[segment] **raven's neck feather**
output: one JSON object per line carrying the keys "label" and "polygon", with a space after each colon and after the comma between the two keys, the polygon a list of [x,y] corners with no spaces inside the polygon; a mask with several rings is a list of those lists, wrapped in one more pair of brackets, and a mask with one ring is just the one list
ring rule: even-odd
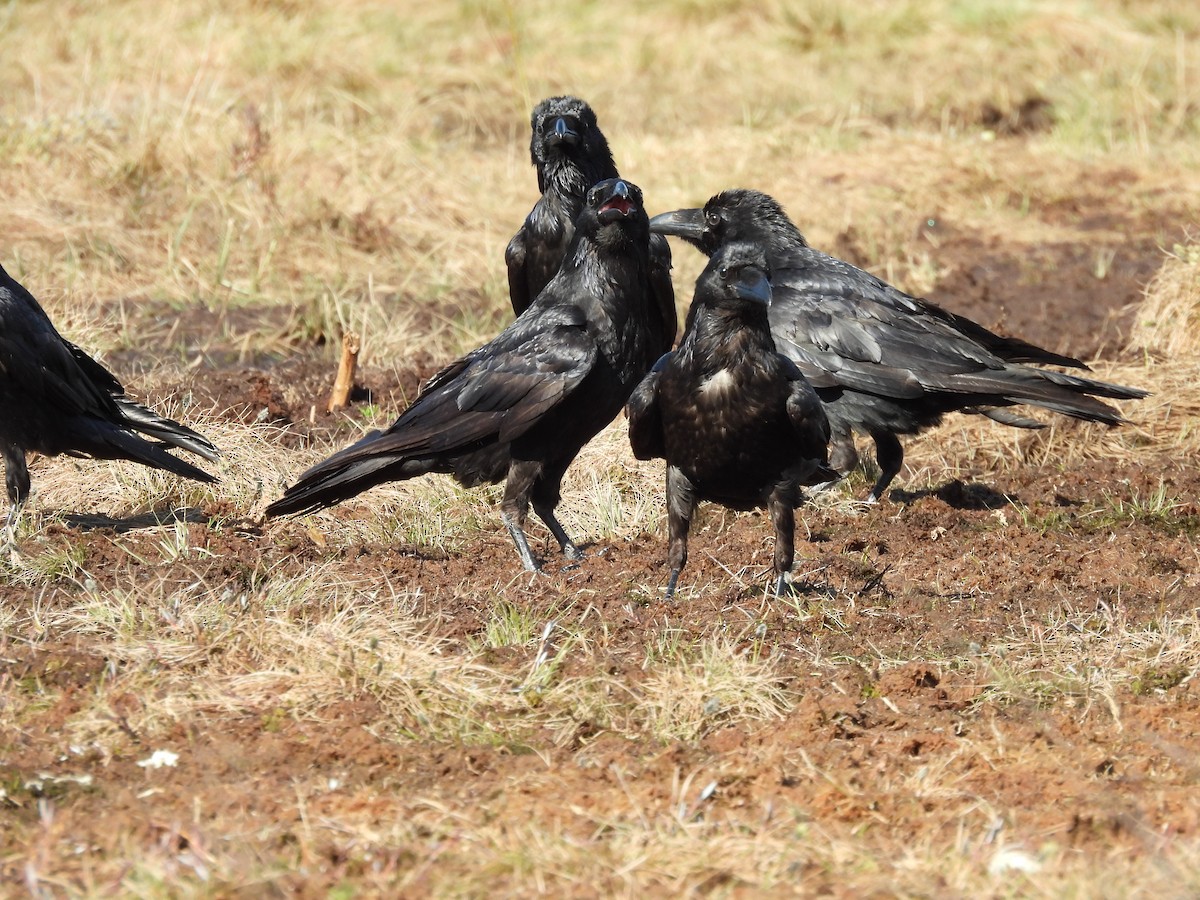
{"label": "raven's neck feather", "polygon": [[564,200],[574,201],[572,212],[577,214],[589,189],[598,182],[610,178],[620,177],[615,165],[606,147],[603,152],[596,154],[595,158],[579,160],[563,155],[552,155],[539,173],[539,188],[543,194],[552,192]]}
{"label": "raven's neck feather", "polygon": [[643,311],[629,309],[628,291],[644,293],[648,283],[649,261],[648,248],[642,248],[621,229],[607,228],[600,234],[583,234],[577,231],[554,280],[572,284],[586,284],[591,289],[581,292],[581,296],[562,299],[584,306],[597,305],[606,309],[610,317],[623,318],[635,312],[640,316]]}
{"label": "raven's neck feather", "polygon": [[734,310],[718,308],[700,308],[696,312],[688,332],[681,343],[680,351],[691,357],[702,369],[715,371],[728,367],[749,354],[776,353],[776,348],[764,310]]}
{"label": "raven's neck feather", "polygon": [[649,269],[649,250],[639,250],[635,242],[622,232],[615,230],[614,234],[584,236],[577,233],[572,246],[564,258],[564,267],[599,272],[632,268],[644,275]]}

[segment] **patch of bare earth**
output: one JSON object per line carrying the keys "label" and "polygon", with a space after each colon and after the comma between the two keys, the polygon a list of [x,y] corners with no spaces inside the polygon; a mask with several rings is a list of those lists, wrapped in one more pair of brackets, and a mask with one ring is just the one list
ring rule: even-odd
{"label": "patch of bare earth", "polygon": [[[1157,196],[1142,199],[1158,208],[1114,213],[1109,192],[1138,184],[1133,173],[1105,172],[1100,184],[1077,184],[1069,195],[1028,212],[1029,217],[1053,238],[1016,242],[1008,235],[980,233],[934,211],[912,223],[913,231],[943,271],[927,298],[1002,333],[1020,335],[1052,349],[1086,360],[1121,349],[1128,338],[1132,313],[1173,244],[1185,241],[1191,220],[1186,210],[1177,208],[1171,197]],[[858,265],[870,267],[872,262],[853,229],[839,234],[832,252]],[[1013,209],[1022,209],[1031,199],[1015,193],[1007,201]]]}

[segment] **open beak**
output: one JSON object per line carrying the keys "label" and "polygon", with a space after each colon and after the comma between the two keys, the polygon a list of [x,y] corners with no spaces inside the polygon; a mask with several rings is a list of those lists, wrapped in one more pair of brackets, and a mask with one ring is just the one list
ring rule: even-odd
{"label": "open beak", "polygon": [[598,216],[601,223],[606,223],[629,216],[635,207],[635,203],[631,198],[628,186],[624,181],[618,179],[612,184],[611,192],[598,209]]}

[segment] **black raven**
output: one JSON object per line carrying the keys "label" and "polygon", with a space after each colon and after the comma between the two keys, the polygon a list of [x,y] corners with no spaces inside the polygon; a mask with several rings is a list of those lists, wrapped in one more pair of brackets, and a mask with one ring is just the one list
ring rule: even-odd
{"label": "black raven", "polygon": [[570,559],[582,555],[554,516],[564,473],[581,448],[615,417],[651,364],[651,346],[659,337],[648,324],[652,306],[648,222],[639,188],[628,182],[611,178],[592,187],[576,223],[575,235],[559,270],[527,310],[493,340],[452,363],[428,381],[412,404],[386,432],[375,432],[310,469],[267,510],[267,516],[306,512],[335,504],[378,484],[433,472],[450,473],[467,486],[506,479],[501,515],[526,569],[537,569],[523,527],[530,503]]}
{"label": "black raven", "polygon": [[686,330],[677,351],[664,355],[634,392],[628,404],[630,443],[638,459],[666,459],[670,577],[665,596],[670,600],[687,557],[687,541],[691,518],[699,500],[711,500],[737,510],[766,507],[774,525],[776,538],[774,565],[776,593],[783,593],[794,556],[794,510],[803,499],[801,488],[837,477],[828,466],[829,425],[817,395],[793,362],[776,351],[768,320],[771,289],[765,252],[756,243],[727,243],[715,253],[698,279]]}
{"label": "black raven", "polygon": [[[590,187],[601,180],[619,177],[611,152],[590,105],[572,95],[546,98],[533,109],[531,120],[531,155],[538,179],[540,197],[505,250],[510,296],[513,312],[520,316],[556,273],[574,234],[575,223]],[[655,234],[651,238],[651,271],[655,302],[651,310],[654,332],[664,334],[665,343],[654,348],[654,359],[673,344],[678,324],[672,283],[670,247],[664,237]]]}
{"label": "black raven", "polygon": [[[191,451],[211,461],[217,460],[217,448],[197,432],[124,398],[124,388],[110,372],[75,345],[63,339],[35,298],[0,266],[0,446],[6,466],[6,484],[10,509],[4,530],[11,542],[17,519],[30,490],[30,478],[26,463],[26,451],[106,459],[126,459],[202,482],[214,483],[214,477],[163,450],[164,445]],[[141,438],[137,432],[156,440],[156,444]]]}
{"label": "black raven", "polygon": [[867,499],[876,501],[902,467],[903,451],[897,434],[913,434],[939,423],[945,413],[956,411],[980,414],[1015,427],[1038,428],[1042,424],[1002,408],[1027,403],[1073,417],[1115,425],[1126,421],[1115,408],[1095,398],[1137,399],[1148,395],[1145,391],[1024,365],[1032,363],[1088,368],[1078,360],[1048,351],[1019,339],[997,335],[971,320],[904,293],[863,270],[811,248],[779,204],[769,196],[753,190],[727,190],[712,197],[702,209],[684,209],[655,216],[651,230],[682,237],[710,256],[729,241],[750,240],[764,245],[773,273],[774,302],[768,315],[778,350],[793,359],[822,399],[833,432],[832,465],[844,474],[858,462],[852,434],[855,430],[872,436],[881,473]]}

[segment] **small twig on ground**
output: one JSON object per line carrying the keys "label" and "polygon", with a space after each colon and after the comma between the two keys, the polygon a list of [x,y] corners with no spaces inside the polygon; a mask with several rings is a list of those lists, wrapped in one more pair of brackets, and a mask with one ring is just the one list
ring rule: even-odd
{"label": "small twig on ground", "polygon": [[348,405],[350,393],[353,387],[358,357],[361,347],[359,336],[353,332],[348,332],[343,335],[342,346],[342,353],[334,384],[327,408],[329,412],[333,412]]}

